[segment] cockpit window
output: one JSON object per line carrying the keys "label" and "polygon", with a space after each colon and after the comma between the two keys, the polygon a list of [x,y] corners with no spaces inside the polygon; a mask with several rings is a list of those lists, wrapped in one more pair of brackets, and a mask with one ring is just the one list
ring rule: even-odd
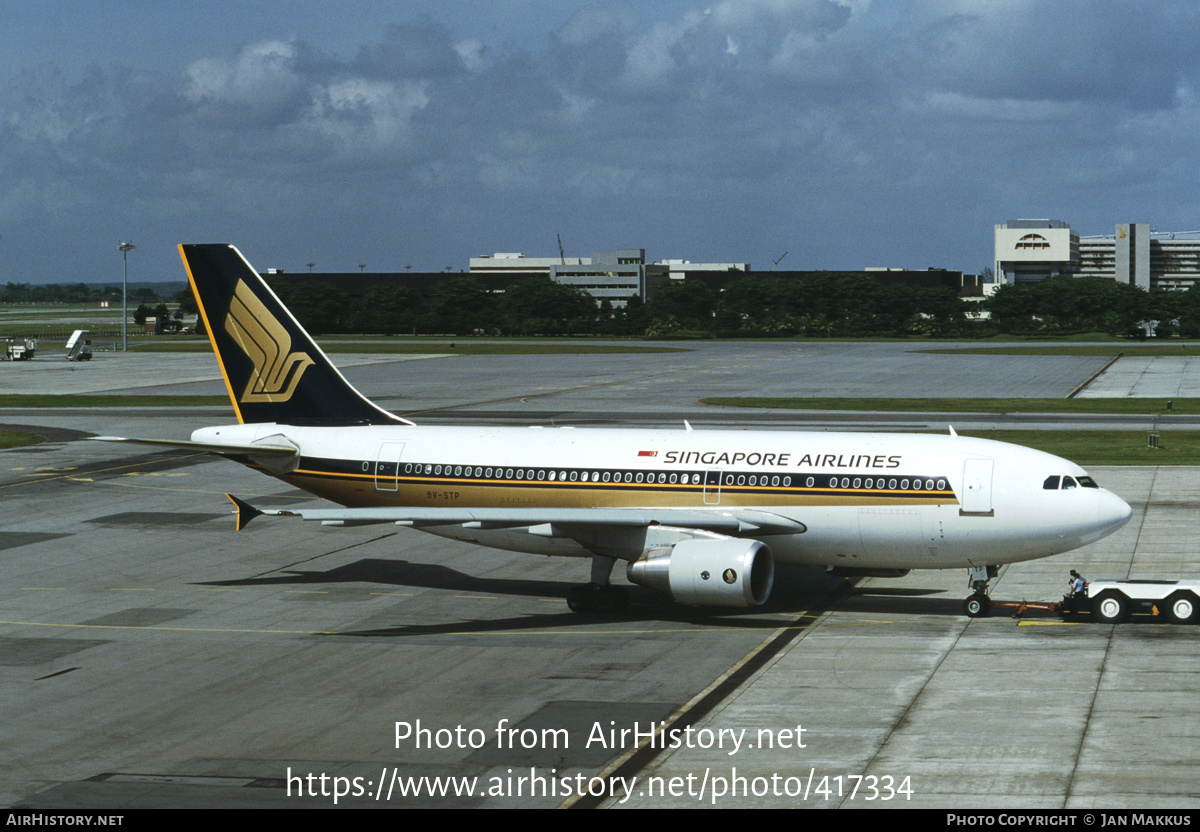
{"label": "cockpit window", "polygon": [[1089,476],[1081,476],[1076,479],[1070,476],[1050,476],[1043,482],[1043,490],[1073,489],[1079,486],[1098,489],[1098,484]]}

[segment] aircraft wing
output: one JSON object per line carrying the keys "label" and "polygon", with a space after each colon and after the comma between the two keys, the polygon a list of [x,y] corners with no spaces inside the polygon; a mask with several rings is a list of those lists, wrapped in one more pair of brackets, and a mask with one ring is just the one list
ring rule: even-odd
{"label": "aircraft wing", "polygon": [[533,533],[551,537],[575,537],[580,528],[644,528],[652,526],[665,526],[709,531],[729,535],[754,535],[797,534],[806,531],[804,524],[771,512],[750,509],[708,510],[666,508],[528,508],[388,507],[280,510],[260,510],[233,496],[226,494],[237,508],[239,531],[256,516],[293,516],[327,525],[350,526],[381,524],[395,524],[419,528],[456,525],[483,530],[527,528]]}

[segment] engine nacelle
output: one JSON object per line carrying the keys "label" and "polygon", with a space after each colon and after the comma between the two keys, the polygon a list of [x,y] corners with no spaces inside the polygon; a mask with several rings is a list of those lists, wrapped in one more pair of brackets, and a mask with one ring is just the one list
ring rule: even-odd
{"label": "engine nacelle", "polygon": [[774,569],[773,558],[768,547],[760,541],[727,538],[723,539],[690,539],[681,541],[668,548],[650,550],[640,560],[629,562],[627,576],[630,582],[669,593],[679,602],[691,605],[747,608],[761,605],[767,600],[773,587]]}

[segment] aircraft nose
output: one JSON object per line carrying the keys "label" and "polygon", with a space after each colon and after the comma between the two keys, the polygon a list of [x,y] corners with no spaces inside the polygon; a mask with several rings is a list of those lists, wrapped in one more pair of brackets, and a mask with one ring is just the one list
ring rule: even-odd
{"label": "aircraft nose", "polygon": [[1105,489],[1102,493],[1098,506],[1098,519],[1106,532],[1112,532],[1124,526],[1132,517],[1132,509],[1123,499]]}

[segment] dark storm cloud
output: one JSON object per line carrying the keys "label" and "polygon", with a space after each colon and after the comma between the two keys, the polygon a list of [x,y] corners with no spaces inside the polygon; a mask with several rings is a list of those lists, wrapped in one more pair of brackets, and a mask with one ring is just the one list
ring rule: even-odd
{"label": "dark storm cloud", "polygon": [[1132,7],[1125,3],[1066,2],[1053,4],[999,4],[988,14],[955,13],[929,23],[907,50],[912,64],[930,72],[929,86],[987,98],[1013,98],[1055,101],[1084,101],[1142,110],[1172,107],[1180,81],[1195,82],[1195,45],[1200,26],[1193,7],[1184,15],[1184,4],[1166,3]]}
{"label": "dark storm cloud", "polygon": [[1012,215],[1062,216],[1087,233],[1107,232],[1117,220],[1193,227],[1197,101],[1196,17],[1184,3],[1065,2],[928,0],[871,5],[867,0],[723,0],[707,4],[598,4],[579,8],[522,41],[492,42],[443,18],[364,25],[360,43],[338,56],[319,43],[320,27],[287,20],[277,35],[186,58],[178,71],[100,65],[74,76],[37,69],[14,77],[0,98],[0,212],[6,243],[23,233],[73,234],[93,226],[101,236],[132,225],[174,241],[201,233],[256,237],[273,250],[354,249],[353,262],[416,261],[437,269],[490,249],[546,253],[559,230],[582,252],[643,244],[653,257],[765,261],[790,248],[811,259],[792,266],[941,265],[972,270],[990,258],[991,226]]}

